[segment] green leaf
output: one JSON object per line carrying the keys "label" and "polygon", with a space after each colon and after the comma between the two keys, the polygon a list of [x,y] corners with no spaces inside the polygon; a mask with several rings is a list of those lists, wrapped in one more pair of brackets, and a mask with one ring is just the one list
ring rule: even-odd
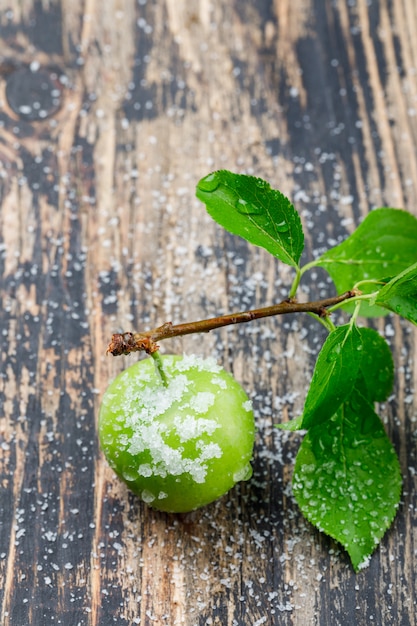
{"label": "green leaf", "polygon": [[392,311],[407,319],[417,325],[417,263],[414,264],[388,282],[378,293],[375,302],[379,305]]}
{"label": "green leaf", "polygon": [[271,188],[267,182],[259,178],[237,174],[224,170],[220,170],[210,174],[199,181],[197,185],[196,195],[206,206],[208,212],[215,221],[232,234],[240,236],[249,242],[265,249],[281,261],[293,267],[298,267],[304,244],[304,237],[300,218],[289,199],[278,191]]}
{"label": "green leaf", "polygon": [[[350,327],[344,326],[345,331],[330,335],[319,356],[315,370],[316,379],[312,383],[307,398],[304,413],[288,422],[275,425],[280,429],[288,431],[304,430],[313,424],[321,423],[332,416],[338,409],[341,393],[343,400],[351,393],[353,387],[361,393],[370,403],[385,401],[392,390],[394,378],[394,365],[391,351],[386,341],[378,332],[371,328],[356,328],[360,336],[360,342],[355,330],[349,343],[343,343],[343,338]],[[332,361],[333,357],[329,356],[335,349],[337,358]],[[358,375],[354,381],[355,371]],[[339,349],[340,342],[344,345]],[[354,363],[352,368],[352,356]],[[330,369],[328,362],[330,357]]]}
{"label": "green leaf", "polygon": [[[382,208],[371,211],[358,227],[345,241],[324,253],[314,264],[325,268],[333,280],[339,293],[349,290],[358,282],[366,280],[376,280],[383,279],[387,276],[395,276],[406,269],[416,260],[417,240],[417,219],[409,213],[399,209]],[[365,302],[361,305],[361,315],[368,316],[384,315],[388,312],[379,306],[371,306]],[[379,287],[371,283],[360,287],[363,293],[371,293]],[[352,310],[352,304],[347,304],[343,307],[348,310]]]}
{"label": "green leaf", "polygon": [[361,335],[356,326],[348,324],[338,328],[329,334],[319,354],[305,403],[301,425],[301,429],[307,429],[314,425],[320,424],[329,419],[335,414],[339,407],[350,394],[357,378],[363,354],[363,349]]}
{"label": "green leaf", "polygon": [[326,423],[326,428],[315,426],[311,428],[303,440],[296,458],[293,481],[293,492],[303,514],[315,526],[341,543],[349,553],[355,571],[365,566],[368,559],[394,518],[401,492],[401,472],[396,454],[380,420],[367,400],[356,391],[350,401],[344,404],[333,418]]}
{"label": "green leaf", "polygon": [[355,387],[370,403],[378,402],[382,402],[387,399],[393,388],[394,376],[394,365],[391,351],[385,339],[376,331],[370,328],[363,327],[358,329],[360,333],[363,347],[363,356],[360,365],[358,376],[355,382]]}

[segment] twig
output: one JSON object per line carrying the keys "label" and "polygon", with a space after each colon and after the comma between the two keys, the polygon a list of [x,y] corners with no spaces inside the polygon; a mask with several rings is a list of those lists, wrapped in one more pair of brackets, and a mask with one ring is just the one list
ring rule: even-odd
{"label": "twig", "polygon": [[106,352],[114,356],[127,355],[132,352],[141,351],[151,354],[159,349],[157,342],[166,339],[196,333],[207,332],[225,326],[248,322],[257,319],[278,315],[303,312],[313,313],[321,317],[328,315],[327,308],[339,304],[360,294],[359,290],[352,290],[334,297],[312,302],[299,303],[292,299],[268,307],[221,316],[204,320],[174,325],[168,322],[152,330],[139,333],[126,332],[114,334]]}

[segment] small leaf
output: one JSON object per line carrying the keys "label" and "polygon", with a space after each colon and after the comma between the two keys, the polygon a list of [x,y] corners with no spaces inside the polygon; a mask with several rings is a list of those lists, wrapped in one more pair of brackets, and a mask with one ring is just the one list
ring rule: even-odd
{"label": "small leaf", "polygon": [[251,176],[235,174],[225,170],[220,170],[210,174],[198,182],[197,186],[196,195],[206,206],[208,212],[215,221],[232,234],[240,236],[249,242],[265,249],[281,261],[293,267],[298,267],[299,262],[304,245],[304,237],[300,218],[289,199],[278,191],[271,188],[269,184],[262,179]]}
{"label": "small leaf", "polygon": [[[326,269],[333,280],[339,293],[349,290],[357,283],[364,280],[376,280],[383,279],[387,276],[395,276],[415,262],[417,246],[417,219],[409,213],[400,209],[382,208],[371,211],[358,227],[345,241],[324,253],[315,263]],[[367,316],[384,315],[388,312],[379,306],[371,306],[365,302],[361,305],[361,315]],[[361,285],[361,290],[365,293],[373,293],[378,287],[373,284]],[[344,308],[352,311],[352,304],[346,304]]]}
{"label": "small leaf", "polygon": [[396,454],[380,420],[367,400],[356,391],[350,401],[344,404],[332,420],[328,421],[325,428],[318,426],[311,428],[303,440],[296,459],[293,481],[293,492],[303,514],[315,526],[341,543],[348,551],[355,571],[362,568],[394,518],[401,492],[401,472]]}
{"label": "small leaf", "polygon": [[417,325],[417,262],[395,277],[383,287],[379,291],[375,301],[377,304],[392,311],[405,318]]}
{"label": "small leaf", "polygon": [[394,365],[391,351],[385,339],[376,331],[370,328],[363,327],[358,329],[360,333],[363,346],[363,356],[360,365],[358,377],[355,383],[355,387],[370,403],[378,402],[382,402],[387,399],[393,388],[394,376]]}
{"label": "small leaf", "polygon": [[358,374],[363,354],[361,335],[355,325],[344,325],[329,334],[319,354],[305,403],[301,428],[306,429],[330,419],[336,412],[339,407],[350,394]]}

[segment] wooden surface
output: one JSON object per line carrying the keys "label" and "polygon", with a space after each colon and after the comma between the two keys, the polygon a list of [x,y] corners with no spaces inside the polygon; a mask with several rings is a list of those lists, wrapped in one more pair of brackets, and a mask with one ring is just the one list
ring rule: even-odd
{"label": "wooden surface", "polygon": [[[415,624],[417,525],[416,496],[416,331],[391,318],[374,323],[392,344],[397,370],[394,396],[381,410],[400,458],[404,476],[404,492],[397,518],[365,571],[355,576],[343,550],[304,521],[292,497],[290,481],[299,435],[276,432],[272,425],[298,415],[324,331],[307,316],[270,320],[166,343],[163,350],[214,355],[238,378],[254,401],[258,430],[253,478],[216,503],[188,516],[158,514],[139,502],[113,475],[98,448],[96,426],[100,398],[110,379],[134,359],[105,357],[106,345],[114,331],[143,329],[167,321],[179,322],[272,303],[285,296],[292,272],[213,224],[193,194],[197,180],[218,167],[260,175],[291,197],[300,211],[307,237],[304,261],[349,233],[372,206],[404,207],[417,216],[417,6],[415,0],[265,0],[251,1],[143,0],[0,0],[0,266],[1,270],[0,557],[1,625],[109,626],[113,624],[219,626]],[[329,294],[325,274],[307,274],[303,283],[312,296]],[[44,76],[54,84],[54,101],[35,107]]]}

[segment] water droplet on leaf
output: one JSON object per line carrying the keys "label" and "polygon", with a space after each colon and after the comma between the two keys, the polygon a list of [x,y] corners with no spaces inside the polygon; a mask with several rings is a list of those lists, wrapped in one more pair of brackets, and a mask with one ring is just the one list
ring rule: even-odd
{"label": "water droplet on leaf", "polygon": [[260,178],[256,179],[256,186],[261,189],[266,189],[270,187],[269,183],[268,183],[264,180]]}
{"label": "water droplet on leaf", "polygon": [[283,221],[275,224],[274,226],[276,231],[281,233],[288,232],[289,228],[289,227],[288,223],[284,220]]}
{"label": "water droplet on leaf", "polygon": [[258,214],[256,215],[258,215],[262,213],[262,208],[256,205],[249,203],[243,199],[242,198],[238,198],[236,202],[235,206],[239,213],[246,215]]}
{"label": "water droplet on leaf", "polygon": [[207,176],[201,179],[197,184],[197,188],[205,192],[214,192],[218,187],[220,183],[219,179],[216,173],[212,173]]}
{"label": "water droplet on leaf", "polygon": [[340,354],[341,350],[341,344],[336,344],[332,350],[329,353],[327,357],[327,361],[329,362],[333,362],[337,360]]}

